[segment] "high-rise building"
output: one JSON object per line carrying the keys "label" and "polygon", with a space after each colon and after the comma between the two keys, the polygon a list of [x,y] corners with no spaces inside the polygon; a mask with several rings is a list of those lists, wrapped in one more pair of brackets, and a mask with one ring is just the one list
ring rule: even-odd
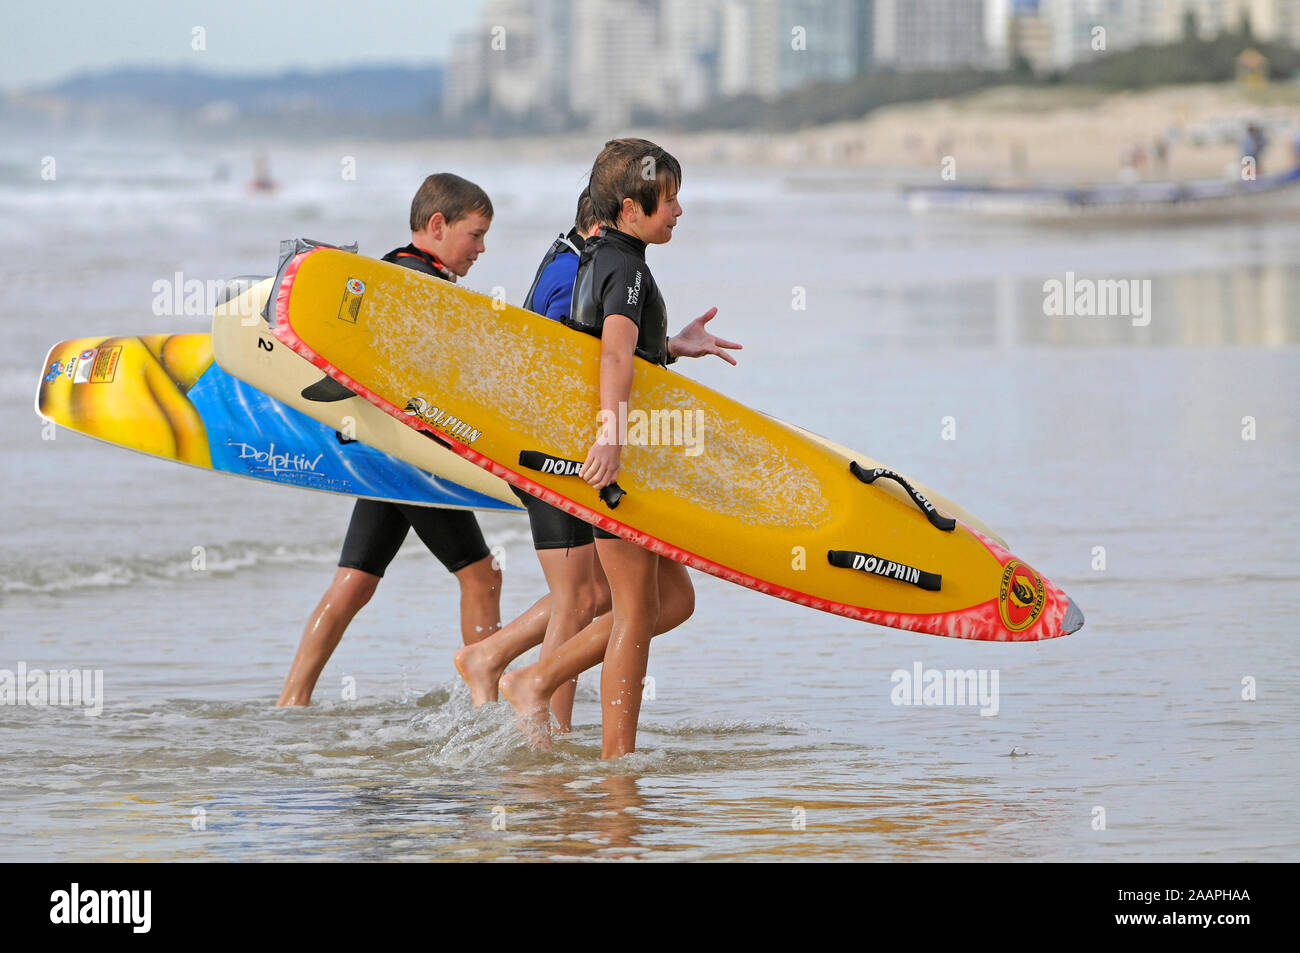
{"label": "high-rise building", "polygon": [[485,108],[488,101],[487,66],[484,46],[486,41],[477,28],[457,35],[451,46],[444,72],[442,103],[443,114],[449,117],[458,118],[480,108]]}
{"label": "high-rise building", "polygon": [[1300,51],[1300,0],[1280,0],[1278,17],[1279,25],[1278,42],[1285,43]]}
{"label": "high-rise building", "polygon": [[[1113,52],[1145,44],[1164,44],[1178,42],[1183,37],[1185,16],[1190,12],[1195,19],[1198,35],[1204,40],[1239,31],[1244,21],[1248,21],[1253,35],[1262,41],[1293,42],[1292,38],[1300,38],[1300,0],[1040,0],[1040,9],[1051,25],[1054,66],[1064,68],[1103,52]],[[1097,27],[1104,28],[1105,50],[1096,49]]]}
{"label": "high-rise building", "polygon": [[874,10],[875,0],[852,0],[851,4],[854,56],[854,74],[860,74],[870,69],[874,61]]}
{"label": "high-rise building", "polygon": [[782,0],[779,10],[781,38],[781,57],[778,61],[778,90],[783,93],[814,82],[844,82],[856,75],[860,52],[857,32],[859,25],[859,5],[847,0]]}
{"label": "high-rise building", "polygon": [[721,19],[722,31],[719,41],[719,88],[724,97],[734,97],[749,94],[771,99],[778,94],[777,61],[779,54],[777,29],[779,0],[724,0]]}
{"label": "high-rise building", "polygon": [[939,70],[990,65],[990,53],[986,38],[984,0],[876,0],[874,7],[874,57],[877,64],[900,70]]}
{"label": "high-rise building", "polygon": [[1019,0],[1007,4],[1007,17],[1003,24],[1005,40],[1006,66],[1013,67],[1019,62],[1026,63],[1035,74],[1049,72],[1054,64],[1052,35],[1050,22],[1041,9],[1038,0]]}
{"label": "high-rise building", "polygon": [[854,0],[724,0],[721,19],[722,31],[719,43],[719,89],[725,97],[752,94],[769,99],[810,83],[846,81],[856,75],[867,54],[863,47],[864,30],[870,36],[870,26],[863,23],[865,9],[869,13],[872,4]]}
{"label": "high-rise building", "polygon": [[1235,33],[1240,30],[1244,20],[1248,19],[1253,35],[1262,40],[1272,40],[1279,37],[1285,16],[1283,0],[1175,0],[1180,33],[1183,14],[1189,10],[1195,15],[1199,33],[1203,39],[1210,39],[1225,33]]}
{"label": "high-rise building", "polygon": [[558,124],[568,109],[568,57],[570,42],[570,0],[490,0],[482,7],[476,27],[456,39],[448,61],[443,98],[444,114],[455,117],[474,115],[507,119],[527,117],[545,126]]}
{"label": "high-rise building", "polygon": [[876,60],[883,22],[900,24],[901,40],[887,29],[888,49],[902,49],[904,62],[935,68],[976,63],[986,44],[971,25],[979,21],[985,0],[485,0],[475,28],[456,40],[447,65],[443,108],[447,116],[526,120],[528,125],[553,125],[576,120],[605,130],[700,109],[716,99],[748,94],[770,99],[811,83],[849,81]]}
{"label": "high-rise building", "polygon": [[716,98],[719,92],[719,52],[723,13],[721,0],[663,0],[661,6],[663,47],[661,63],[666,74],[663,87],[665,109],[675,112],[685,112],[701,108]]}
{"label": "high-rise building", "polygon": [[662,61],[660,0],[574,0],[572,7],[572,42],[570,58],[570,108],[572,113],[597,129],[606,130],[625,126],[637,118],[661,113],[664,102],[667,72]]}
{"label": "high-rise building", "polygon": [[1177,18],[1169,16],[1169,6],[1177,4],[1178,0],[1056,0],[1040,0],[1041,13],[1051,26],[1054,68],[1064,69],[1093,57],[1136,47],[1142,44],[1172,42],[1177,39]]}
{"label": "high-rise building", "polygon": [[1008,67],[1014,55],[1011,42],[1013,11],[1013,0],[984,0],[984,34],[989,66],[996,69],[1004,69]]}

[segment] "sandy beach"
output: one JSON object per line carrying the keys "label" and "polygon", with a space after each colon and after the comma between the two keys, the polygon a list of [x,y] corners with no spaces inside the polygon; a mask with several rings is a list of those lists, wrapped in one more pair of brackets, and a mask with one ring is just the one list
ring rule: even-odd
{"label": "sandy beach", "polygon": [[[1238,167],[1240,131],[1249,120],[1266,126],[1272,145],[1262,158],[1261,173],[1292,166],[1291,136],[1300,128],[1300,83],[1275,84],[1259,91],[1229,83],[1107,93],[1081,87],[999,87],[959,98],[883,108],[859,119],[785,132],[744,131],[684,132],[666,128],[613,131],[618,135],[637,134],[661,143],[687,164],[760,165],[769,167],[854,169],[924,181],[930,174],[939,182],[945,156],[954,158],[957,180],[1105,182],[1116,181],[1125,158],[1140,146],[1147,159],[1135,169],[1141,179],[1195,179],[1222,176]],[[604,134],[586,133],[508,140],[509,151],[523,161],[584,161]],[[413,155],[481,147],[481,142],[454,145],[445,141],[420,140],[396,145],[392,151]],[[1167,145],[1166,162],[1156,161],[1155,141],[1163,137]]]}

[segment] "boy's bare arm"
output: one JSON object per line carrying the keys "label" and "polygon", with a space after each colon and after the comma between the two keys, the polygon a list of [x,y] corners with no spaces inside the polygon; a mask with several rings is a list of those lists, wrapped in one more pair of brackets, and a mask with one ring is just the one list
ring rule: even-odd
{"label": "boy's bare arm", "polygon": [[599,489],[616,481],[620,467],[621,449],[619,442],[618,411],[620,404],[625,405],[630,395],[633,376],[633,358],[639,329],[631,319],[623,315],[612,314],[606,317],[602,331],[602,347],[600,369],[600,433],[590,449],[582,469],[582,477],[591,485]]}

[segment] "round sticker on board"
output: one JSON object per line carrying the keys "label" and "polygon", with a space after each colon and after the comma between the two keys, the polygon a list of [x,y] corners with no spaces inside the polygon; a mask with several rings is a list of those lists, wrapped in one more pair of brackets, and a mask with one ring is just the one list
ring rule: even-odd
{"label": "round sticker on board", "polygon": [[352,278],[348,280],[346,285],[347,291],[355,295],[360,295],[364,293],[365,289],[365,283],[358,279]]}
{"label": "round sticker on board", "polygon": [[1011,631],[1018,632],[1029,628],[1042,614],[1045,603],[1045,585],[1041,577],[1028,565],[1013,559],[1005,565],[1000,587],[998,603],[1002,623]]}

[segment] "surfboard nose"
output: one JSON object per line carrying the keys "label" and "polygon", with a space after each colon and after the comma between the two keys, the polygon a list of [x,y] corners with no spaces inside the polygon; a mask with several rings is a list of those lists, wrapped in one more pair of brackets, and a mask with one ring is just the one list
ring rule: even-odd
{"label": "surfboard nose", "polygon": [[1063,634],[1070,634],[1080,629],[1084,624],[1085,620],[1082,612],[1073,599],[1067,596],[1068,602],[1067,610],[1062,622],[1062,630]]}

